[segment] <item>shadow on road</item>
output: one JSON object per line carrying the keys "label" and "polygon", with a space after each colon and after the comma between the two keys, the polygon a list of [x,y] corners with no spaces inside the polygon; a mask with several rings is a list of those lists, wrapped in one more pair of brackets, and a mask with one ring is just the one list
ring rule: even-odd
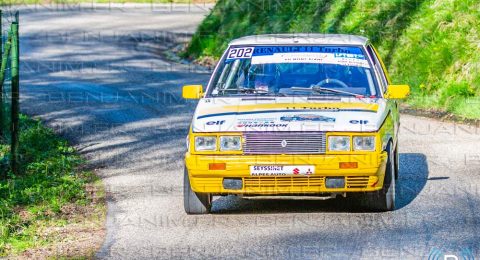
{"label": "shadow on road", "polygon": [[422,191],[425,186],[428,179],[429,172],[426,155],[419,153],[400,153],[400,172],[396,187],[396,206],[398,210],[410,204],[418,195]]}
{"label": "shadow on road", "polygon": [[[221,197],[213,202],[213,213],[220,214],[257,214],[286,213],[301,213],[324,212],[348,213],[357,212],[366,212],[360,205],[358,200],[350,198],[341,198],[326,200],[287,200],[283,199],[279,200],[258,200],[260,199],[250,200],[242,199],[235,196],[229,196],[225,197]],[[398,210],[408,205],[415,199],[425,186],[428,178],[428,166],[425,154],[415,153],[404,153],[400,155],[400,173],[396,185],[396,206]]]}
{"label": "shadow on road", "polygon": [[[181,86],[187,83],[204,84],[208,81],[210,70],[193,65],[172,63],[162,59],[162,51],[174,41],[180,39],[184,34],[166,34],[144,30],[140,35],[101,36],[91,39],[82,35],[80,31],[70,30],[68,39],[54,38],[47,45],[35,40],[34,34],[23,35],[27,55],[22,64],[22,112],[39,118],[56,132],[69,140],[89,161],[88,167],[95,169],[103,168],[116,169],[115,175],[136,173],[143,173],[148,170],[161,171],[167,169],[178,168],[183,164],[180,159],[185,151],[184,141],[197,102],[181,99]],[[98,58],[98,52],[104,55]],[[66,44],[69,48],[63,49]],[[51,51],[56,48],[60,51]]]}

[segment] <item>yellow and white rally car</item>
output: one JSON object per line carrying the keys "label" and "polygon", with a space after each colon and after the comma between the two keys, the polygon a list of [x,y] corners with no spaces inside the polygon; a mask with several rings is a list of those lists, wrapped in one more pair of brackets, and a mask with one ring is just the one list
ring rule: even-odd
{"label": "yellow and white rally car", "polygon": [[262,196],[315,196],[324,197],[347,196],[355,193],[364,195],[367,208],[376,211],[387,211],[395,209],[395,180],[398,175],[398,147],[399,113],[396,100],[407,97],[410,90],[408,85],[392,85],[384,65],[375,49],[366,38],[352,35],[298,34],[246,36],[231,42],[215,69],[204,94],[202,86],[188,85],[183,87],[183,98],[199,100],[187,139],[188,150],[185,156],[184,191],[184,210],[190,214],[209,213],[212,205],[212,196],[234,194],[245,197]]}

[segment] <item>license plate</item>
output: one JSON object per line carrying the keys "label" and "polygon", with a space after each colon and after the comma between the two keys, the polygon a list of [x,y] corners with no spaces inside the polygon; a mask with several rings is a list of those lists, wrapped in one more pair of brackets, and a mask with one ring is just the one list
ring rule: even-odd
{"label": "license plate", "polygon": [[250,166],[250,176],[279,176],[302,175],[312,175],[315,171],[315,167],[311,165],[301,165],[297,166],[293,165],[257,165],[253,166]]}

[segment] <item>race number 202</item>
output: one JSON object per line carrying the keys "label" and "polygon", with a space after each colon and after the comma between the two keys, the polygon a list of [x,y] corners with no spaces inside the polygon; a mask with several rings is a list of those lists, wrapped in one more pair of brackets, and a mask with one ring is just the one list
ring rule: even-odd
{"label": "race number 202", "polygon": [[251,58],[254,50],[254,47],[245,47],[243,48],[233,48],[229,50],[227,57],[227,59],[240,59]]}

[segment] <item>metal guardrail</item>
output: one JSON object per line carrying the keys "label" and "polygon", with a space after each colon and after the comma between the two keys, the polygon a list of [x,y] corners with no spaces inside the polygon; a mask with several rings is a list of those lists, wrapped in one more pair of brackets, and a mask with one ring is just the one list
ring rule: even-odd
{"label": "metal guardrail", "polygon": [[[10,156],[9,160],[10,168],[13,174],[18,174],[18,157],[19,135],[19,99],[20,95],[19,90],[19,11],[15,12],[14,19],[10,24],[8,29],[7,38],[5,42],[3,36],[2,18],[3,18],[2,12],[0,9],[0,49],[1,55],[0,80],[0,137],[6,142],[10,144]],[[9,71],[11,83],[9,91],[6,91],[6,79],[7,77]],[[0,178],[7,179],[7,171],[3,171],[0,175]],[[9,96],[11,102],[7,102]]]}

